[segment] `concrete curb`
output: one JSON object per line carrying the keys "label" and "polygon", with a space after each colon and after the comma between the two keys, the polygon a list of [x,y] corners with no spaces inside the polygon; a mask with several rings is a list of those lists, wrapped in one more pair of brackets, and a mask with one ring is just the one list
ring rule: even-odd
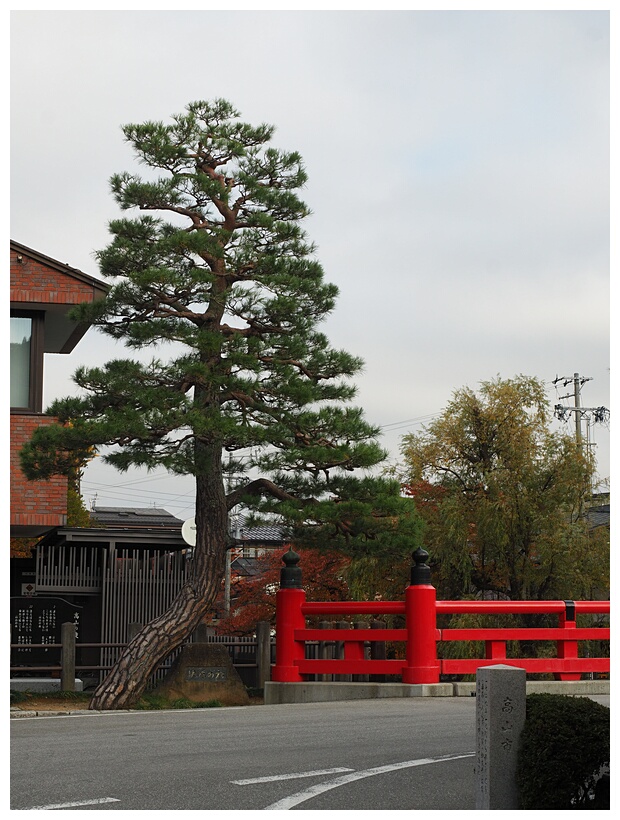
{"label": "concrete curb", "polygon": [[[264,696],[265,705],[344,701],[364,699],[392,698],[441,697],[475,697],[476,682],[425,684],[380,683],[318,682],[281,683],[269,681],[265,683]],[[526,683],[526,693],[535,692],[584,696],[595,694],[610,695],[610,681],[530,681]]]}
{"label": "concrete curb", "polygon": [[[264,705],[274,705],[308,703],[335,702],[364,699],[436,697],[473,697],[476,693],[476,682],[426,684],[377,683],[317,682],[283,683],[267,681],[264,687]],[[574,696],[603,695],[610,695],[610,680],[605,681],[527,681],[526,686],[526,693],[540,693],[563,694]],[[134,712],[138,710],[99,710],[79,709],[67,711],[41,710],[26,711],[12,706],[9,718],[77,716],[100,716]]]}
{"label": "concrete curb", "polygon": [[[587,681],[526,681],[526,694],[536,693],[563,694],[575,696],[600,695],[610,695],[610,681]],[[476,682],[454,683],[454,696],[475,696],[476,688]]]}
{"label": "concrete curb", "polygon": [[53,717],[76,716],[98,716],[128,713],[133,710],[119,710],[101,711],[84,709],[63,711],[49,710],[32,710],[32,711],[16,709],[11,709],[10,715],[10,719],[15,719],[39,717]]}

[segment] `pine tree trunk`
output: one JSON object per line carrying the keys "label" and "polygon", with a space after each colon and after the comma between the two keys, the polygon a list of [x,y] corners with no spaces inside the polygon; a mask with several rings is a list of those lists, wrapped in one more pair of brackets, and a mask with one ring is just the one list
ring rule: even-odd
{"label": "pine tree trunk", "polygon": [[126,647],[104,680],[95,691],[89,705],[92,710],[110,710],[128,708],[139,698],[158,665],[189,636],[212,606],[219,592],[224,573],[226,551],[228,544],[228,520],[221,468],[221,446],[201,447],[202,474],[196,476],[196,544],[191,563],[191,575],[167,611],[146,625]]}
{"label": "pine tree trunk", "polygon": [[144,627],[126,647],[104,680],[95,691],[89,705],[89,709],[100,710],[128,708],[140,697],[157,666],[188,637],[209,610],[219,590],[221,574],[213,570],[211,574],[212,582],[201,588],[191,582],[186,582],[167,611]]}

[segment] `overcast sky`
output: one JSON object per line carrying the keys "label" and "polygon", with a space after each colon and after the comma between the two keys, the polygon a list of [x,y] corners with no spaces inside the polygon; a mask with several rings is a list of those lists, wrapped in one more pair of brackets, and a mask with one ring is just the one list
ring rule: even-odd
{"label": "overcast sky", "polygon": [[[337,306],[325,328],[333,344],[365,359],[357,400],[371,421],[383,427],[385,445],[396,459],[401,437],[440,413],[457,389],[497,377],[534,376],[547,382],[551,404],[573,404],[569,387],[552,383],[556,376],[583,376],[582,406],[610,408],[609,303],[609,13],[604,11],[406,11],[13,11],[11,19],[11,238],[96,277],[99,272],[92,253],[108,244],[107,222],[119,214],[107,182],[114,172],[140,170],[119,129],[123,123],[168,119],[191,101],[225,97],[252,123],[268,122],[277,126],[273,144],[302,154],[309,177],[304,197],[314,213],[305,224],[327,278],[341,288]],[[161,506],[182,518],[193,516],[193,481],[158,474],[119,474],[96,461],[87,469],[82,491],[88,503],[113,506]],[[69,376],[79,364],[98,364],[124,353],[110,340],[91,329],[70,356],[47,355],[44,402],[75,392]],[[609,476],[609,429],[600,423],[591,429],[601,477]]]}

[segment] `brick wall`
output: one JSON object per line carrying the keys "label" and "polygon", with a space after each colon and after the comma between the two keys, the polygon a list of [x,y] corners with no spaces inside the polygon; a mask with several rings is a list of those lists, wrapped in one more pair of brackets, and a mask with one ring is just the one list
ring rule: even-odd
{"label": "brick wall", "polygon": [[67,481],[65,477],[57,476],[45,481],[28,481],[22,473],[19,460],[19,452],[24,443],[29,440],[36,427],[52,423],[56,420],[49,416],[22,414],[12,414],[10,433],[10,472],[11,496],[10,519],[11,526],[39,525],[53,527],[66,525],[67,503]]}
{"label": "brick wall", "polygon": [[[64,273],[11,249],[11,282],[10,299],[12,303],[76,304],[93,301],[93,286],[70,275]],[[21,263],[16,260],[19,255],[23,259]]]}

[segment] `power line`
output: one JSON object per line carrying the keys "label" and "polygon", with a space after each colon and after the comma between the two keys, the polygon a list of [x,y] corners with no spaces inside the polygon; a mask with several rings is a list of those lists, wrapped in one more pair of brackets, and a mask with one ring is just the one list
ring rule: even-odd
{"label": "power line", "polygon": [[565,388],[571,383],[574,391],[558,398],[561,400],[574,398],[574,406],[569,406],[558,404],[554,405],[554,415],[561,421],[567,421],[574,412],[576,442],[579,448],[583,448],[582,427],[582,420],[586,421],[589,430],[590,422],[597,423],[604,423],[608,421],[611,412],[606,407],[583,407],[581,403],[581,389],[586,382],[593,379],[589,377],[583,377],[578,373],[574,373],[572,377],[558,376],[552,381],[555,387],[560,381]]}
{"label": "power line", "polygon": [[433,413],[426,415],[404,420],[383,425],[380,426],[380,429],[387,432],[392,432],[415,423],[422,423],[437,417],[440,413]]}
{"label": "power line", "polygon": [[[138,477],[126,481],[110,483],[91,481],[82,478],[82,489],[85,494],[97,496],[101,492],[114,499],[127,499],[128,494],[134,502],[137,496],[144,498],[144,491],[138,485],[172,478],[168,471],[144,477]],[[161,498],[161,503],[171,507],[180,507],[184,509],[189,507],[182,500],[193,500],[196,488],[192,488],[184,493],[174,494],[164,491],[158,491],[148,487],[148,497],[158,496]],[[437,417],[440,413],[433,413],[380,425],[379,429],[387,433],[395,432],[411,425],[425,422]],[[235,455],[235,460],[246,461],[250,459],[251,455],[240,454]]]}

